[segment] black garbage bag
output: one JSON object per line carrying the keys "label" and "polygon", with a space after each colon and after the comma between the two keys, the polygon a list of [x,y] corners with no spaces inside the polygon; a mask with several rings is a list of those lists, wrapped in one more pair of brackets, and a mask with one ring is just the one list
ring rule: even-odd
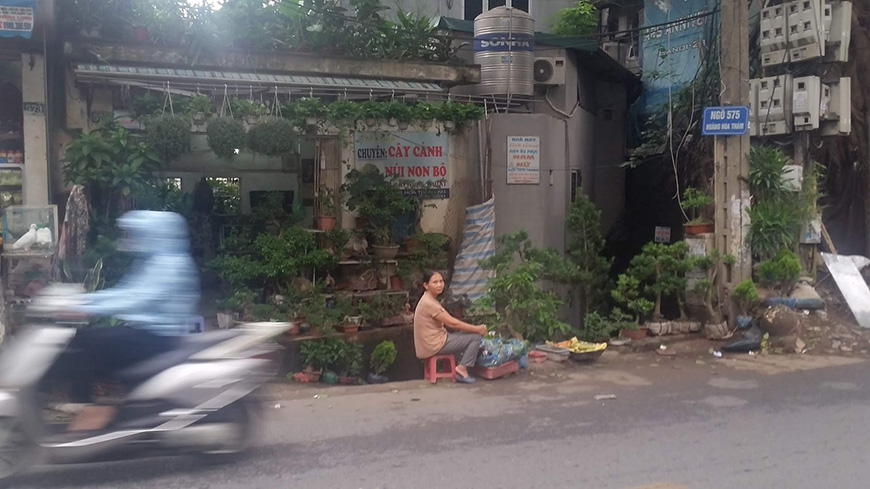
{"label": "black garbage bag", "polygon": [[724,345],[721,347],[721,351],[735,353],[747,353],[751,351],[757,351],[761,349],[763,334],[761,330],[757,326],[753,325],[749,330],[743,333],[742,337]]}

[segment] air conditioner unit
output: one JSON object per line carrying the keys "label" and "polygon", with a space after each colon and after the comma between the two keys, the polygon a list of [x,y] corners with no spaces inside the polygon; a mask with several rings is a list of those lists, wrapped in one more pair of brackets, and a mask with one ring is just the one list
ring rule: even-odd
{"label": "air conditioner unit", "polygon": [[544,85],[564,85],[566,81],[566,57],[539,57],[535,58],[533,67],[535,84]]}

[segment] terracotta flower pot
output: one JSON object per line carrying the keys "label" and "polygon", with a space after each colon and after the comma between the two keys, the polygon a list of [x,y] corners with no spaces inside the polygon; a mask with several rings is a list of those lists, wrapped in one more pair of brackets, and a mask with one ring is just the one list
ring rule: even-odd
{"label": "terracotta flower pot", "polygon": [[307,367],[302,373],[308,380],[310,382],[318,382],[323,371],[315,371]]}
{"label": "terracotta flower pot", "polygon": [[317,216],[316,218],[317,224],[317,228],[320,230],[326,231],[334,229],[337,221],[337,218],[333,216]]}
{"label": "terracotta flower pot", "polygon": [[636,330],[622,329],[619,334],[624,337],[629,339],[636,340],[644,339],[648,334],[648,330],[645,328],[641,328]]}
{"label": "terracotta flower pot", "polygon": [[359,230],[365,229],[368,223],[368,219],[361,217],[356,217],[355,219],[355,223],[356,229],[361,229]]}
{"label": "terracotta flower pot", "polygon": [[702,223],[700,224],[684,224],[684,231],[686,235],[698,235],[703,234],[710,233],[714,232],[714,223]]}
{"label": "terracotta flower pot", "polygon": [[343,324],[336,326],[336,329],[344,333],[351,333],[358,332],[360,327],[358,324],[355,324],[349,323],[347,324]]}
{"label": "terracotta flower pot", "polygon": [[349,377],[339,376],[339,383],[343,385],[356,385],[360,383],[360,379],[357,377]]}
{"label": "terracotta flower pot", "polygon": [[404,285],[402,277],[401,277],[397,275],[394,275],[390,277],[390,289],[395,290],[399,290],[403,289]]}
{"label": "terracotta flower pot", "polygon": [[413,252],[419,250],[421,245],[419,239],[413,236],[406,237],[404,242],[406,250],[409,252]]}

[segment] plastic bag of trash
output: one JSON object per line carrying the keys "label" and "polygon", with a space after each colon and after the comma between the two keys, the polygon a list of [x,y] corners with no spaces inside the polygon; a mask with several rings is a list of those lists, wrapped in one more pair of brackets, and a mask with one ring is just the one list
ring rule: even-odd
{"label": "plastic bag of trash", "polygon": [[499,338],[484,338],[481,342],[481,347],[478,356],[477,365],[487,368],[499,366],[511,360],[518,360],[528,353],[529,348],[527,343],[514,339],[503,340]]}
{"label": "plastic bag of trash", "polygon": [[761,349],[763,334],[757,326],[752,326],[743,336],[743,337],[726,344],[721,347],[721,351],[725,352],[740,353],[747,353],[751,351],[756,351]]}

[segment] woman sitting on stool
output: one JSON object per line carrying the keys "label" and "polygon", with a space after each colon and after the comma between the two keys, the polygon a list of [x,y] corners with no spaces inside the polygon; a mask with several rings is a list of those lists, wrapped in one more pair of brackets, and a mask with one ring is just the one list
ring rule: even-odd
{"label": "woman sitting on stool", "polygon": [[470,376],[468,369],[475,364],[481,340],[487,331],[486,325],[471,325],[453,317],[442,307],[438,300],[445,288],[443,276],[437,272],[425,272],[423,276],[425,292],[417,304],[414,316],[414,332],[415,348],[417,357],[424,360],[436,355],[462,354],[460,362],[456,367],[456,381],[473,384],[477,380]]}

